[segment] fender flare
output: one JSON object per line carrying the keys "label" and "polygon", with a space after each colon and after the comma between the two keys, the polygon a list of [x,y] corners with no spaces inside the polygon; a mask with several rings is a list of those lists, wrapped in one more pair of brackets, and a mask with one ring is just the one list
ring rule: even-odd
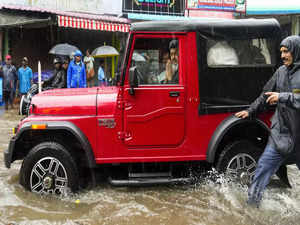
{"label": "fender flare", "polygon": [[219,145],[222,140],[228,131],[229,131],[233,128],[238,125],[247,123],[254,124],[260,127],[268,132],[270,131],[269,127],[262,121],[261,120],[256,118],[252,119],[251,118],[247,119],[236,118],[238,117],[231,115],[222,121],[218,126],[214,132],[209,142],[206,153],[206,161],[212,164],[215,160],[216,153]]}
{"label": "fender flare", "polygon": [[[31,125],[34,124],[47,124],[47,126],[46,130],[66,130],[73,134],[80,143],[83,148],[84,151],[88,162],[88,167],[90,168],[94,168],[97,166],[92,148],[86,136],[81,130],[79,130],[81,129],[71,122],[67,121],[38,121],[34,122],[28,122],[24,123],[14,138],[16,142],[20,137],[21,137],[23,133],[29,130],[31,130]],[[13,155],[13,151],[11,154]]]}

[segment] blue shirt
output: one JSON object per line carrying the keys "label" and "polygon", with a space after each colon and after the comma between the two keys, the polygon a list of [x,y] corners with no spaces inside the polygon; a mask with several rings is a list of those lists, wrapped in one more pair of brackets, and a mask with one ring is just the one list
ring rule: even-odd
{"label": "blue shirt", "polygon": [[21,66],[18,70],[19,90],[19,92],[23,94],[26,94],[30,88],[31,86],[31,81],[33,76],[31,68],[27,66],[26,68],[22,67]]}
{"label": "blue shirt", "polygon": [[98,72],[98,80],[100,81],[105,80],[105,76],[103,68],[100,66],[99,65]]}

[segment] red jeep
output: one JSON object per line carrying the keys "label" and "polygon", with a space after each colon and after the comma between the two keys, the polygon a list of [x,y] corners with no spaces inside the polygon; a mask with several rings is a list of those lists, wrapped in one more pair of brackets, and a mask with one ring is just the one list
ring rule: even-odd
{"label": "red jeep", "polygon": [[196,167],[201,162],[206,162],[221,172],[225,172],[246,183],[252,178],[256,167],[256,163],[268,139],[270,114],[265,114],[259,118],[241,119],[234,117],[233,113],[246,108],[259,94],[263,86],[273,73],[279,62],[278,46],[281,32],[278,22],[273,19],[252,19],[234,20],[203,19],[199,20],[166,21],[134,23],[131,27],[116,86],[75,89],[58,89],[46,91],[34,96],[31,101],[28,116],[21,120],[15,131],[14,137],[10,140],[9,147],[4,153],[7,169],[16,160],[24,159],[20,173],[20,183],[28,190],[40,193],[61,193],[67,189],[76,191],[80,185],[80,178],[89,176],[94,180],[98,174],[104,175],[112,185],[131,185],[160,184],[184,181],[189,178],[189,168]]}

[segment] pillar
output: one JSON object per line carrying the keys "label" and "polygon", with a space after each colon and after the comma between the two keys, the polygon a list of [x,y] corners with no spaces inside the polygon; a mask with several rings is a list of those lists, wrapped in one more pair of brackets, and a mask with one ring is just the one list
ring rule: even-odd
{"label": "pillar", "polygon": [[300,19],[299,15],[293,15],[292,18],[292,35],[299,35],[300,33],[300,25],[299,21]]}
{"label": "pillar", "polygon": [[3,52],[3,30],[0,30],[0,54],[1,52],[0,57],[0,62],[4,61],[3,60],[2,54]]}
{"label": "pillar", "polygon": [[3,54],[3,58],[5,58],[5,57],[9,52],[9,33],[8,29],[5,29],[4,33],[4,37],[2,38],[4,38],[3,43],[3,52],[2,50]]}
{"label": "pillar", "polygon": [[[111,77],[114,78],[115,76],[115,56],[112,56],[111,61],[112,68],[111,71]],[[112,33],[112,46],[115,47],[115,33]]]}

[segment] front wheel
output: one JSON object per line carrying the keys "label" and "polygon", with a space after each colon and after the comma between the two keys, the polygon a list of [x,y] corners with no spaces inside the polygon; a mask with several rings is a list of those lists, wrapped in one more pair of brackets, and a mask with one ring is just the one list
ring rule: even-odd
{"label": "front wheel", "polygon": [[41,194],[55,194],[60,195],[68,193],[70,189],[73,192],[77,191],[79,186],[78,177],[78,169],[73,159],[68,151],[61,144],[54,142],[46,142],[39,144],[32,149],[23,161],[20,173],[20,182],[24,187],[30,191]]}
{"label": "front wheel", "polygon": [[218,171],[224,173],[232,178],[236,181],[244,185],[249,185],[254,177],[257,164],[259,158],[263,151],[263,150],[252,143],[246,140],[241,140],[232,143],[226,146],[222,152],[218,160],[216,168]]}

